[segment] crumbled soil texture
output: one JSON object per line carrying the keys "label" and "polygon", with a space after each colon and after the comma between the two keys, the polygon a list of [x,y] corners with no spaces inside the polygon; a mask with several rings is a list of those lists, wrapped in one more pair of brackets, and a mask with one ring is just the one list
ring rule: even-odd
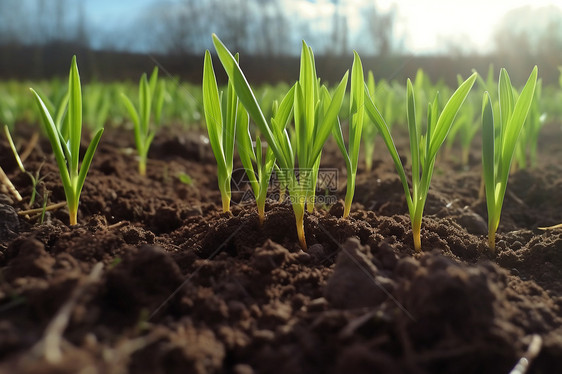
{"label": "crumbled soil texture", "polygon": [[[0,163],[24,198],[20,203],[6,193],[0,196],[0,373],[508,373],[526,353],[533,338],[543,341],[528,373],[556,373],[562,366],[562,234],[559,230],[542,231],[537,228],[562,222],[562,179],[560,127],[551,123],[543,130],[538,168],[515,171],[510,179],[494,254],[486,245],[486,204],[478,198],[480,186],[480,157],[476,143],[468,167],[460,167],[456,150],[438,160],[423,221],[421,254],[414,252],[407,207],[400,182],[384,146],[377,140],[374,168],[369,173],[360,167],[351,217],[341,219],[346,174],[340,154],[332,143],[323,154],[322,168],[337,168],[337,204],[319,206],[306,219],[307,252],[299,249],[292,209],[287,203],[268,201],[265,222],[260,226],[253,201],[247,199],[240,171],[234,173],[232,213],[221,213],[215,163],[209,146],[201,132],[169,129],[157,136],[151,150],[147,177],[139,177],[132,147],[132,131],[106,129],[82,193],[78,225],[70,228],[65,208],[45,213],[42,224],[38,216],[18,216],[17,212],[26,209],[32,190],[29,177],[19,172],[4,140],[0,141]],[[50,203],[65,200],[49,144],[42,140],[25,163],[28,170],[41,173],[36,208],[47,190]],[[407,155],[407,135],[397,142],[402,155]],[[24,125],[16,137],[21,140],[30,138]],[[190,175],[192,182],[187,184],[181,173]]]}

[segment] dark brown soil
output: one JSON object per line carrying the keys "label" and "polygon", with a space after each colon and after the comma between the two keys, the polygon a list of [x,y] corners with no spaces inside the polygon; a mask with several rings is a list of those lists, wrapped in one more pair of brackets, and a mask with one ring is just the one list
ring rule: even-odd
{"label": "dark brown soil", "polygon": [[[82,193],[78,226],[68,227],[68,213],[63,209],[48,213],[42,225],[32,218],[18,217],[16,211],[24,209],[31,193],[29,178],[17,170],[4,140],[0,141],[0,163],[25,199],[18,203],[6,194],[0,196],[0,373],[508,373],[525,354],[534,334],[542,337],[542,346],[528,373],[556,373],[562,366],[562,233],[536,229],[562,222],[562,168],[560,158],[559,126],[549,125],[543,131],[540,168],[515,172],[510,179],[497,240],[497,253],[491,254],[486,247],[486,203],[477,199],[480,182],[479,152],[475,147],[468,170],[458,166],[455,153],[437,163],[422,226],[422,253],[414,253],[407,207],[399,180],[382,144],[377,141],[375,168],[370,174],[360,168],[351,218],[341,219],[342,205],[322,206],[306,217],[307,252],[299,249],[292,209],[286,204],[268,201],[265,223],[260,227],[254,204],[235,195],[231,213],[221,213],[215,166],[210,149],[196,131],[158,136],[151,150],[147,178],[137,176],[135,157],[126,149],[132,145],[132,134],[109,129],[104,135]],[[31,172],[42,164],[41,175],[51,203],[65,200],[48,144],[43,141],[25,164]],[[345,193],[345,169],[335,146],[324,152],[322,166],[339,168],[337,196],[341,199]],[[53,321],[61,322],[62,341],[53,343]],[[193,180],[192,185],[181,183],[177,175],[185,171]],[[406,155],[402,139],[398,148]]]}

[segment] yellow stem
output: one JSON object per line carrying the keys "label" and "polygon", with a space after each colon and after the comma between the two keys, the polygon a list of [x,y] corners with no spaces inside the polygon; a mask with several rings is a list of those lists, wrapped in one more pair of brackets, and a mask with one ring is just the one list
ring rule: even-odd
{"label": "yellow stem", "polygon": [[307,246],[305,238],[304,227],[304,213],[301,217],[297,217],[296,220],[297,233],[300,245],[302,249],[306,251],[307,250]]}
{"label": "yellow stem", "polygon": [[344,219],[348,217],[350,213],[351,205],[345,204],[344,206],[344,210],[343,217]]}
{"label": "yellow stem", "polygon": [[495,236],[496,232],[494,231],[490,231],[489,229],[488,236],[488,243],[489,247],[492,252],[495,252]]}
{"label": "yellow stem", "polygon": [[139,174],[142,176],[146,176],[146,163],[141,160],[139,163]]}
{"label": "yellow stem", "polygon": [[73,210],[69,209],[69,211],[70,225],[73,226],[77,224],[77,208],[76,210],[72,209]]}
{"label": "yellow stem", "polygon": [[223,212],[229,212],[230,210],[230,196],[224,195],[222,195],[221,198],[222,198],[222,202]]}
{"label": "yellow stem", "polygon": [[412,225],[413,237],[414,243],[414,247],[417,252],[421,251],[421,221],[419,222],[413,222]]}
{"label": "yellow stem", "polygon": [[347,189],[344,204],[344,209],[343,218],[347,218],[349,216],[355,190],[355,175],[351,173],[349,178],[348,176],[347,185]]}
{"label": "yellow stem", "polygon": [[308,213],[312,214],[314,211],[314,206],[315,208],[314,201],[314,197],[309,197],[306,205]]}
{"label": "yellow stem", "polygon": [[258,206],[257,211],[258,209],[258,214],[260,226],[263,226],[265,218],[265,211],[264,213],[265,207],[263,206]]}
{"label": "yellow stem", "polygon": [[279,201],[280,203],[284,202],[285,198],[285,189],[283,188],[280,189],[279,197]]}

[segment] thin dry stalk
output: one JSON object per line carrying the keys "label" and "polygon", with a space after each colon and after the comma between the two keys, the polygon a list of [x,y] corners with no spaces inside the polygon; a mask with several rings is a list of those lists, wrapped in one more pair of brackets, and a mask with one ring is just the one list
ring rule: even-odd
{"label": "thin dry stalk", "polygon": [[27,144],[24,150],[20,156],[22,163],[26,161],[29,156],[36,146],[38,142],[39,138],[39,133],[35,132],[32,136],[30,140]]}
{"label": "thin dry stalk", "polygon": [[58,209],[63,207],[66,206],[66,202],[62,202],[50,205],[43,208],[38,208],[20,211],[19,210],[18,215],[23,215],[23,216],[27,215],[31,215],[41,213],[44,211],[49,211]]}
{"label": "thin dry stalk", "polygon": [[6,186],[8,190],[11,194],[13,194],[17,201],[21,201],[22,199],[21,195],[19,193],[1,167],[0,168],[0,183]]}

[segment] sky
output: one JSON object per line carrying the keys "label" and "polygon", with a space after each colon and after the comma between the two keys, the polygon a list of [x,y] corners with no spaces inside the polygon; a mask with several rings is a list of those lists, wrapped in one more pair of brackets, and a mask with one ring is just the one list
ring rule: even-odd
{"label": "sky", "polygon": [[[562,6],[562,0],[402,0],[339,0],[348,16],[348,24],[352,35],[359,22],[355,22],[362,16],[357,10],[362,5],[374,2],[379,10],[386,11],[395,7],[396,15],[395,34],[402,39],[403,47],[408,51],[417,54],[443,53],[447,40],[463,43],[464,47],[484,53],[492,49],[491,39],[496,25],[505,13],[513,9],[528,5],[539,7],[550,5]],[[96,27],[107,28],[123,26],[130,22],[147,9],[162,0],[84,0],[89,24]],[[331,27],[329,24],[334,7],[331,0],[283,0],[285,9],[302,17],[316,20],[320,17],[327,16],[323,23],[315,23],[316,27]],[[167,0],[172,2],[182,0]]]}

